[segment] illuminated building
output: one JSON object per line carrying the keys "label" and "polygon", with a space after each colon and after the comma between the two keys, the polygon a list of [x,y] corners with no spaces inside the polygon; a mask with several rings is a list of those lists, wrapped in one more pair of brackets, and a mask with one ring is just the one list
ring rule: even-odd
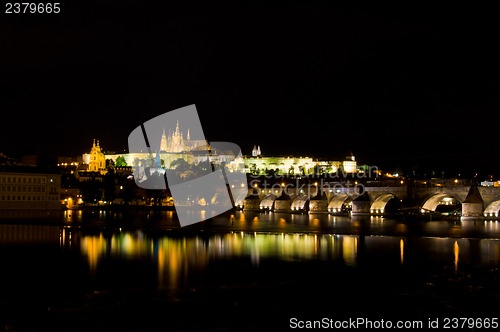
{"label": "illuminated building", "polygon": [[106,156],[102,151],[98,141],[94,139],[92,148],[89,154],[83,154],[82,159],[83,157],[83,164],[87,166],[84,169],[80,168],[81,171],[97,172],[104,175],[107,171],[106,164]]}
{"label": "illuminated building", "polygon": [[190,136],[189,127],[187,130],[187,134],[185,138],[180,128],[178,120],[176,126],[176,127],[173,133],[171,133],[167,136],[164,128],[160,144],[160,152],[177,153],[203,149],[206,150],[208,149],[208,143],[204,140],[191,140]]}
{"label": "illuminated building", "polygon": [[317,170],[323,173],[334,173],[338,171],[342,171],[346,173],[353,173],[357,172],[357,165],[354,156],[347,157],[345,161],[331,160],[319,160],[308,157],[282,156],[261,156],[259,146],[258,150],[254,149],[251,156],[240,156],[227,167],[232,168],[238,168],[246,173],[250,173],[258,175],[262,175],[267,174],[270,170],[284,175],[306,175],[314,173]]}
{"label": "illuminated building", "polygon": [[[167,135],[164,128],[159,144],[153,144],[152,147],[157,146],[156,151],[153,147],[150,151],[142,151],[124,154],[108,154],[103,158],[115,161],[122,156],[127,164],[140,169],[151,168],[157,168],[170,169],[173,162],[179,159],[183,159],[189,164],[198,164],[205,161],[209,161],[215,164],[220,164],[224,162],[230,171],[235,171],[256,174],[265,174],[270,171],[285,175],[305,175],[312,174],[317,171],[331,173],[342,171],[346,173],[354,173],[358,171],[355,156],[349,156],[344,161],[334,160],[319,160],[308,157],[282,156],[263,156],[259,145],[254,146],[250,156],[242,155],[236,157],[232,151],[221,151],[210,146],[206,140],[194,140],[190,138],[189,127],[185,136],[180,129],[179,122],[177,122],[175,130]],[[89,157],[89,170],[99,169],[100,165],[105,163],[99,154],[100,150],[99,143],[93,147]],[[101,161],[98,166],[96,162],[91,164],[96,158]]]}
{"label": "illuminated building", "polygon": [[60,197],[61,191],[61,174],[57,172],[30,166],[3,166],[0,170],[0,209],[5,210],[19,210],[40,209],[44,210],[49,209],[61,209]]}

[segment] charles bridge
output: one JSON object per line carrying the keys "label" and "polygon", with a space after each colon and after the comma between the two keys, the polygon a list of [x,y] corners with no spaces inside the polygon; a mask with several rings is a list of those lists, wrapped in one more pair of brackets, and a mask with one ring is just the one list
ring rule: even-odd
{"label": "charles bridge", "polygon": [[267,211],[301,213],[327,213],[335,215],[375,215],[382,216],[386,215],[408,213],[420,215],[431,214],[452,215],[464,218],[497,219],[500,211],[500,187],[494,186],[482,186],[470,180],[410,181],[393,179],[388,181],[367,181],[363,183],[357,183],[357,181],[329,182],[322,180],[305,184],[292,182],[268,184],[264,181],[253,181],[245,198],[236,203],[238,208],[249,211]]}

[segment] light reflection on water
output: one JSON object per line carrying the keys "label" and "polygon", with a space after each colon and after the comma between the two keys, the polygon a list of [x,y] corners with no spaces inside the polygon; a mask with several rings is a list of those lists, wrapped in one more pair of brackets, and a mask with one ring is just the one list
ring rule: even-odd
{"label": "light reflection on water", "polygon": [[109,255],[114,258],[125,259],[134,259],[141,258],[150,260],[156,264],[158,269],[159,286],[167,284],[171,287],[175,287],[179,280],[186,277],[184,274],[192,269],[203,270],[213,261],[241,258],[247,258],[252,265],[258,266],[261,260],[270,259],[275,259],[283,261],[291,261],[326,260],[343,262],[347,265],[356,265],[358,240],[356,236],[338,235],[294,234],[279,233],[273,234],[236,232],[221,234],[214,234],[207,237],[203,236],[185,236],[181,237],[167,235],[156,238],[150,238],[141,231],[112,234],[107,240],[102,233],[95,235],[83,235],[80,240],[80,251],[86,258],[92,272],[96,271],[103,257]]}
{"label": "light reflection on water", "polygon": [[143,258],[151,260],[157,266],[158,276],[158,286],[175,289],[190,271],[206,270],[212,262],[236,259],[246,259],[257,268],[263,260],[274,260],[294,262],[301,261],[328,261],[351,267],[361,266],[367,262],[381,266],[393,266],[406,264],[415,265],[421,264],[421,269],[427,269],[426,265],[449,266],[458,272],[462,264],[489,267],[499,266],[500,262],[500,240],[486,239],[422,238],[405,238],[390,236],[363,236],[323,234],[251,233],[237,232],[204,236],[173,236],[167,235],[157,238],[150,238],[140,231],[132,233],[113,234],[110,239],[105,239],[102,234],[82,236],[80,246],[81,253],[86,256],[92,272],[97,270],[102,258],[108,254],[112,257],[122,259]]}
{"label": "light reflection on water", "polygon": [[[197,229],[206,227],[210,230],[257,232],[300,232],[304,233],[315,232],[352,235],[354,234],[401,235],[426,236],[500,238],[500,221],[495,220],[431,221],[408,221],[386,218],[378,216],[356,216],[348,217],[325,214],[265,213],[234,211],[234,212],[220,215],[203,222],[187,227],[191,229]],[[64,212],[62,220],[64,225],[73,226],[92,226],[109,227],[132,226],[138,228],[177,229],[181,228],[174,212],[170,211],[76,211],[68,210]]]}
{"label": "light reflection on water", "polygon": [[[114,227],[96,227],[0,224],[0,262],[3,272],[0,277],[0,308],[21,316],[28,310],[42,317],[54,317],[50,327],[63,326],[61,318],[72,321],[75,314],[83,321],[90,319],[89,310],[122,310],[123,317],[95,315],[81,331],[95,330],[105,316],[111,331],[119,321],[128,331],[130,319],[137,319],[140,332],[144,324],[165,323],[163,314],[151,321],[151,310],[160,305],[168,315],[168,324],[184,327],[183,313],[187,310],[195,316],[205,315],[201,321],[212,319],[214,330],[224,329],[235,314],[237,323],[252,316],[251,331],[270,320],[281,322],[283,317],[299,316],[306,312],[313,318],[344,314],[348,317],[365,317],[375,308],[379,319],[390,317],[400,318],[402,313],[409,313],[426,320],[440,310],[456,318],[465,312],[473,317],[494,307],[498,308],[500,274],[491,272],[500,267],[500,239],[494,237],[497,224],[489,222],[470,224],[432,221],[428,223],[414,224],[380,218],[357,219],[351,220],[323,215],[312,216],[302,215],[286,216],[234,214],[233,225],[229,215],[190,228],[165,230],[173,224],[171,220],[164,221],[165,229],[137,228],[115,225],[117,218],[110,219]],[[27,308],[27,303],[38,303],[34,308]],[[257,321],[251,314],[258,310]],[[325,305],[324,298],[333,299]],[[198,325],[191,330],[200,330]]]}
{"label": "light reflection on water", "polygon": [[[100,269],[110,261],[142,261],[154,267],[158,288],[175,289],[190,276],[213,267],[218,262],[244,261],[255,269],[261,268],[262,262],[270,261],[291,262],[310,262],[319,261],[335,263],[345,267],[382,266],[408,266],[426,269],[432,266],[448,266],[458,273],[465,266],[479,266],[494,267],[500,265],[499,221],[465,222],[432,221],[417,223],[411,223],[377,217],[353,218],[337,217],[323,214],[313,215],[267,213],[263,214],[237,212],[233,215],[223,215],[206,222],[181,230],[173,226],[175,222],[172,211],[163,211],[159,219],[157,214],[141,216],[139,222],[154,220],[161,232],[155,232],[148,228],[123,228],[125,218],[117,212],[96,212],[68,211],[67,216],[72,224],[63,226],[0,224],[0,245],[43,244],[57,245],[60,249],[78,253],[88,265],[90,276],[97,276]],[[98,220],[106,225],[119,227],[86,229],[82,223]],[[130,220],[137,222],[138,215],[133,214]]]}

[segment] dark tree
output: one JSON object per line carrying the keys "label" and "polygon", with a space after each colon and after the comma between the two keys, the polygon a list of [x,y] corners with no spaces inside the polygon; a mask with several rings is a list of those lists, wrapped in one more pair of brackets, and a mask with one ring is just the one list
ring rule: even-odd
{"label": "dark tree", "polygon": [[80,189],[82,196],[82,200],[86,203],[94,204],[101,200],[103,192],[103,183],[94,179],[90,179],[88,180],[82,181],[80,184]]}
{"label": "dark tree", "polygon": [[108,202],[112,202],[116,197],[116,177],[114,173],[115,172],[109,172],[104,176],[103,180],[103,184],[104,200]]}

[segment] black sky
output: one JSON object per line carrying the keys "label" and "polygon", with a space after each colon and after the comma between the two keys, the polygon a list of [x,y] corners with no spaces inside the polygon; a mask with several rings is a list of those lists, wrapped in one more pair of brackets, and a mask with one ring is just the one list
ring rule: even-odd
{"label": "black sky", "polygon": [[87,152],[94,138],[99,139],[104,149],[118,151],[127,148],[128,134],[141,123],[170,110],[196,103],[207,140],[236,142],[247,155],[254,144],[260,145],[264,155],[282,154],[338,158],[354,153],[359,162],[388,168],[451,167],[453,171],[494,172],[499,168],[499,53],[498,49],[500,24],[494,7],[386,5],[335,4],[331,1],[247,2],[186,1],[175,5],[167,1],[63,1],[61,14],[2,14],[0,25],[0,108],[2,113],[0,141],[0,153],[43,153],[72,156]]}

